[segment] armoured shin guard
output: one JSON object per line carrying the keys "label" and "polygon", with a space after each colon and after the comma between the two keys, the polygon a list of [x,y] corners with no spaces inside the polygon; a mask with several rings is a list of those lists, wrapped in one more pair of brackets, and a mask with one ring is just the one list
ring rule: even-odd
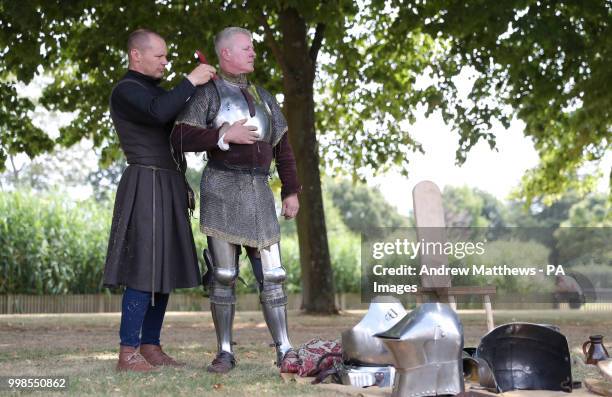
{"label": "armoured shin guard", "polygon": [[262,309],[265,321],[270,332],[275,345],[277,357],[276,363],[279,366],[286,352],[293,348],[289,339],[287,321],[286,303],[278,306],[268,302],[264,302],[265,296],[265,292],[262,292]]}
{"label": "armoured shin guard", "polygon": [[215,328],[217,339],[219,352],[224,351],[233,354],[232,345],[232,333],[236,299],[235,292],[235,283],[238,276],[238,251],[239,247],[222,240],[208,237],[208,245],[211,250],[213,265],[213,277],[210,296],[211,308],[211,312]]}
{"label": "armoured shin guard", "polygon": [[277,364],[279,367],[284,356],[292,347],[288,334],[287,317],[286,307],[287,303],[287,297],[282,286],[286,277],[286,273],[281,264],[280,251],[280,245],[276,244],[260,251],[260,258],[252,257],[254,270],[257,265],[261,266],[263,279],[260,283],[260,299],[262,306],[263,315],[274,342],[276,348],[277,358]]}
{"label": "armoured shin guard", "polygon": [[232,336],[233,323],[235,312],[235,304],[220,304],[211,302],[211,312],[216,333],[218,345],[218,352],[224,351],[233,354],[232,345]]}
{"label": "armoured shin guard", "polygon": [[233,354],[232,345],[232,336],[233,324],[235,313],[235,304],[236,300],[235,293],[235,284],[224,285],[217,280],[213,280],[210,298],[211,304],[211,312],[217,338],[219,352],[225,351]]}

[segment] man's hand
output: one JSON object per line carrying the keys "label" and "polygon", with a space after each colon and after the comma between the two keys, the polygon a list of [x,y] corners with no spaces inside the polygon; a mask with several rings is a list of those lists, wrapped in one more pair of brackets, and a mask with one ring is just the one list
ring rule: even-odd
{"label": "man's hand", "polygon": [[224,138],[224,143],[245,144],[252,144],[256,142],[260,135],[256,132],[258,127],[252,126],[245,126],[247,119],[242,119],[233,123],[225,133]]}
{"label": "man's hand", "polygon": [[295,193],[288,196],[283,199],[282,204],[282,209],[281,213],[286,219],[290,219],[295,218],[299,210],[299,202],[298,198],[297,193]]}
{"label": "man's hand", "polygon": [[199,64],[186,78],[195,86],[204,84],[210,80],[214,76],[216,71],[214,67],[206,64]]}

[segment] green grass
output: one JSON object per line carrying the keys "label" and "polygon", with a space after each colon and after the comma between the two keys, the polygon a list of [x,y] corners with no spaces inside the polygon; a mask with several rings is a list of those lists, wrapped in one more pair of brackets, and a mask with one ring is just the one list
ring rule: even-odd
{"label": "green grass", "polygon": [[[0,316],[0,376],[67,376],[70,380],[68,390],[43,394],[63,396],[69,395],[88,396],[106,395],[127,396],[184,396],[188,395],[209,396],[334,396],[332,392],[318,387],[294,382],[284,383],[274,365],[274,350],[268,346],[270,338],[260,312],[239,312],[236,317],[234,338],[238,344],[236,348],[237,368],[228,375],[211,375],[204,370],[213,358],[216,347],[214,330],[209,313],[169,313],[166,318],[162,339],[166,351],[179,360],[188,363],[185,368],[178,369],[168,368],[152,374],[115,373],[117,353],[119,314],[23,315]],[[495,313],[496,325],[511,321],[523,321],[557,324],[568,339],[573,359],[573,375],[576,380],[598,376],[596,369],[581,363],[581,345],[591,334],[602,333],[608,346],[612,340],[612,316],[608,313],[590,313],[578,311],[499,311]],[[299,345],[314,337],[329,339],[339,338],[341,331],[352,326],[363,316],[364,311],[352,311],[331,317],[303,315],[297,312],[290,312],[290,333],[294,344]],[[465,331],[465,346],[476,346],[486,329],[483,313],[460,313]],[[40,392],[16,392],[0,391],[1,395],[27,395]]]}

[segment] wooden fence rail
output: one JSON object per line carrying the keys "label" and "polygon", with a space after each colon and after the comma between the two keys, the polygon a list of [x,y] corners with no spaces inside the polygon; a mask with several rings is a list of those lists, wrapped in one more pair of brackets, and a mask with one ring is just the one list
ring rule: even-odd
{"label": "wooden fence rail", "polygon": [[[43,313],[89,313],[120,312],[122,295],[91,294],[89,295],[0,295],[0,314]],[[168,304],[168,311],[209,311],[209,300],[199,295],[189,294],[172,294]],[[361,302],[361,294],[347,293],[336,295],[336,305],[342,310],[367,309],[368,305]],[[255,294],[238,295],[237,304],[237,310],[248,311],[260,310],[259,297]],[[522,303],[518,304],[502,303],[494,303],[494,309],[548,309],[553,308],[552,303]],[[579,310],[588,311],[612,311],[612,302],[598,302],[584,304]],[[289,294],[288,309],[294,310],[300,309],[302,299],[300,294]],[[414,302],[404,302],[407,307],[414,307]],[[472,307],[458,303],[459,309]],[[563,309],[568,308],[568,305],[563,303],[559,308]]]}
{"label": "wooden fence rail", "polygon": [[[43,313],[92,313],[117,312],[121,311],[121,305],[122,295],[96,294],[70,295],[0,295],[0,314]],[[209,311],[209,300],[199,295],[191,294],[172,294],[168,303],[167,311]],[[344,310],[348,308],[355,309],[367,309],[367,304],[361,304],[359,294],[339,294],[336,298],[338,307]],[[248,311],[259,310],[260,306],[258,294],[242,294],[237,296],[237,310]],[[301,304],[301,294],[289,294],[288,309],[299,309]]]}

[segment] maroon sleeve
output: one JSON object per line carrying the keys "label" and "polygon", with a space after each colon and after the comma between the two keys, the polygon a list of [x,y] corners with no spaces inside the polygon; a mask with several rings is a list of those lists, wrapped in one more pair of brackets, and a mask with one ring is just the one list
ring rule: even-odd
{"label": "maroon sleeve", "polygon": [[180,123],[174,126],[171,135],[171,144],[176,152],[201,152],[211,150],[217,147],[217,145],[219,138],[219,128],[201,128],[186,124]]}
{"label": "maroon sleeve", "polygon": [[277,169],[282,184],[281,191],[281,198],[283,199],[292,194],[300,192],[302,188],[298,180],[295,158],[288,140],[288,133],[285,133],[278,144],[274,148],[273,153],[276,161]]}

